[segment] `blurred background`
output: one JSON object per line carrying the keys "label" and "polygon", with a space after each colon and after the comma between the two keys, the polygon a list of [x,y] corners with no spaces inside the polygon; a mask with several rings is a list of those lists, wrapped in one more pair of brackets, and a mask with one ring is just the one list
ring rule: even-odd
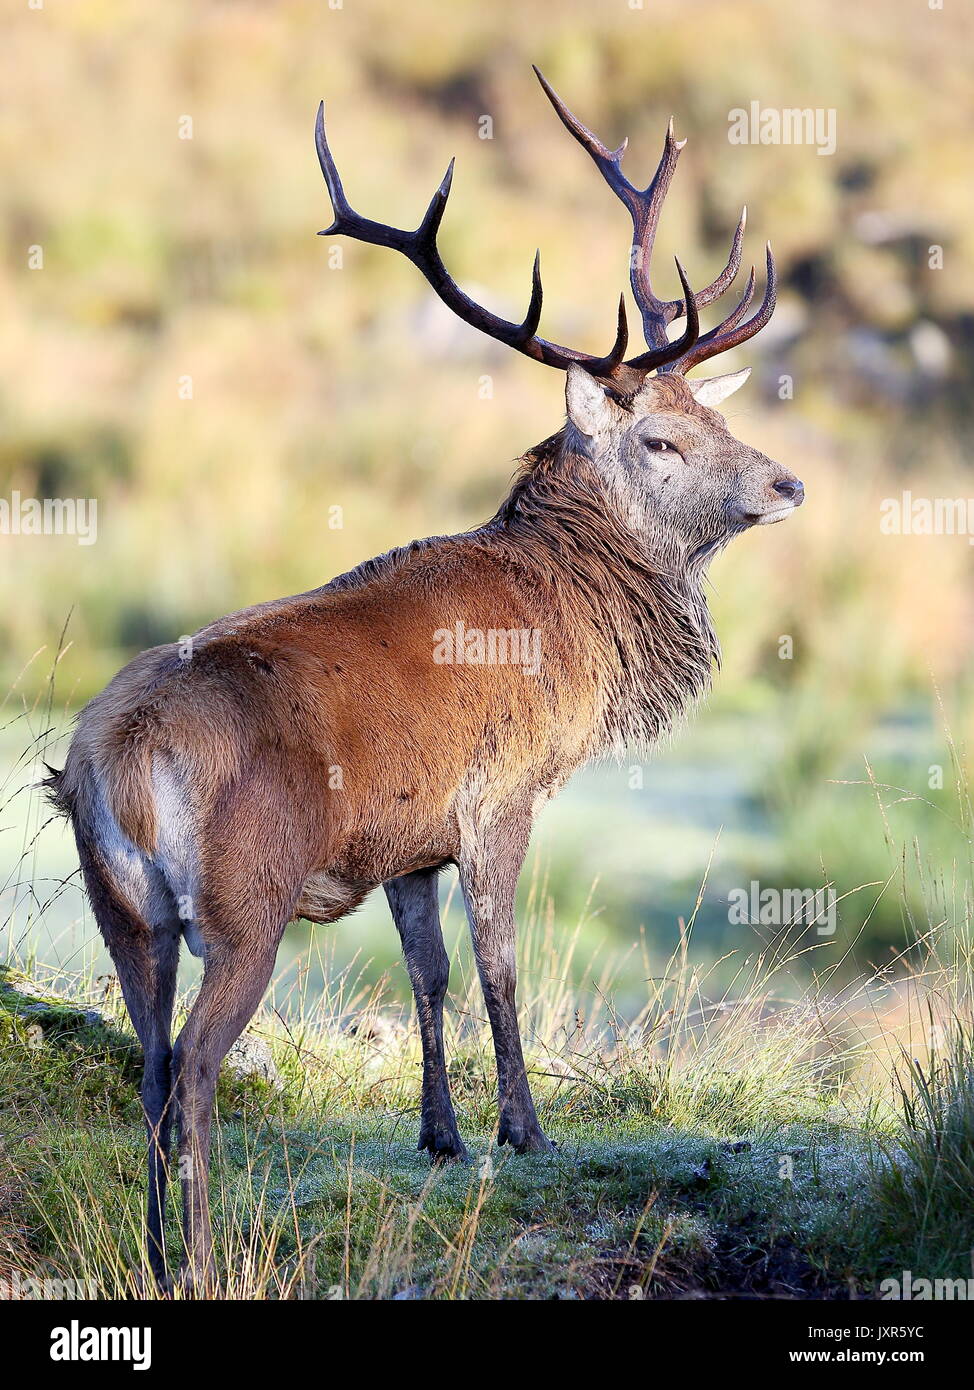
{"label": "blurred background", "polygon": [[[523,890],[556,930],[581,928],[583,966],[599,950],[617,954],[621,996],[645,970],[637,940],[666,955],[691,915],[701,959],[760,947],[770,932],[729,922],[728,893],[748,885],[835,889],[840,901],[835,936],[817,939],[808,969],[848,971],[888,961],[937,920],[960,920],[970,906],[970,815],[964,768],[971,729],[973,549],[966,535],[890,535],[880,529],[883,498],[966,498],[973,491],[968,438],[974,353],[974,219],[971,215],[972,13],[908,0],[812,0],[799,7],[761,0],[482,4],[201,0],[191,6],[78,0],[8,15],[3,56],[0,303],[0,496],[96,498],[98,539],[0,535],[0,750],[4,767],[0,875],[8,939],[70,967],[92,942],[70,839],[31,790],[41,753],[59,765],[72,712],[140,648],[175,639],[225,611],[314,586],[392,545],[482,521],[504,496],[518,456],[561,422],[563,379],[454,321],[411,265],[392,252],[315,236],[332,218],[312,145],[315,107],[325,97],[330,140],[352,205],[376,219],[414,227],[453,154],[458,168],[439,242],[446,262],[467,291],[511,319],[523,316],[536,246],[545,272],[544,335],[598,353],[612,340],[615,301],[627,278],[628,216],[551,111],[529,68],[536,61],[577,115],[613,147],[628,134],[627,175],[642,186],[655,169],[668,116],[687,143],[657,238],[657,289],[675,293],[674,252],[699,286],[722,266],[742,202],[749,206],[745,267],[773,240],[782,282],[773,325],[715,369],[753,366],[751,383],[727,405],[732,430],[803,477],[808,504],[784,525],[743,536],[712,566],[711,602],[725,657],[713,697],[645,768],[634,758],[583,773],[540,822]],[[399,946],[382,900],[316,935],[329,943],[308,977],[356,959],[368,977],[392,966]],[[760,107],[835,110],[836,146],[730,143],[730,111]],[[287,957],[307,959],[308,927],[289,928]]]}

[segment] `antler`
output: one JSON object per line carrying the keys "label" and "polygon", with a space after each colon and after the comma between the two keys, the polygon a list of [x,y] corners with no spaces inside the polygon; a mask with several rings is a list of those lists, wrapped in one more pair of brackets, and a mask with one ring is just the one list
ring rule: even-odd
{"label": "antler", "polygon": [[737,226],[726,265],[712,283],[694,295],[689,290],[681,270],[684,298],[664,302],[653,292],[650,280],[650,262],[660,215],[685,140],[676,141],[670,119],[660,162],[647,189],[639,190],[622,174],[621,165],[629,141],[611,151],[568,109],[535,65],[536,76],[563,124],[589,154],[607,183],[629,211],[634,227],[629,273],[632,291],[641,312],[644,333],[650,352],[628,360],[626,365],[650,370],[650,360],[667,344],[667,326],[676,319],[687,315],[687,331],[676,345],[680,349],[662,365],[657,361],[651,364],[682,373],[702,361],[749,339],[767,323],[774,309],[776,289],[775,269],[769,243],[767,250],[768,279],[764,299],[758,312],[746,323],[741,323],[755,291],[753,266],[743,300],[717,328],[696,339],[697,311],[713,302],[731,286],[739,271],[747,211],[745,206]]}
{"label": "antler", "polygon": [[463,292],[448,273],[437,248],[436,237],[450,191],[454,166],[453,159],[417,230],[406,231],[366,219],[354,211],[349,204],[326,139],[323,101],[319,106],[316,123],[316,144],[319,160],[333,206],[335,222],[318,235],[344,234],[368,243],[389,247],[401,252],[419,269],[443,302],[463,321],[539,362],[564,370],[575,360],[596,376],[610,376],[623,360],[628,342],[628,328],[624,300],[620,295],[616,339],[610,352],[601,358],[550,342],[537,335],[543,300],[539,251],[534,260],[531,298],[525,318],[519,325],[510,322],[480,306]]}
{"label": "antler", "polygon": [[[721,324],[700,337],[698,311],[713,302],[732,284],[739,270],[746,219],[746,207],[736,229],[727,263],[713,283],[694,294],[681,264],[675,261],[684,297],[666,302],[655,295],[650,282],[650,260],[661,210],[684,142],[675,140],[671,119],[660,163],[648,188],[639,191],[620,171],[628,141],[612,152],[580,121],[576,119],[535,66],[534,71],[563,124],[590,155],[608,184],[628,209],[633,223],[630,282],[641,315],[648,351],[624,360],[629,338],[624,299],[620,297],[616,338],[610,353],[601,358],[553,343],[537,335],[543,300],[539,251],[534,260],[531,297],[525,319],[518,325],[495,315],[468,297],[450,276],[437,249],[436,239],[452,183],[453,159],[417,230],[406,231],[366,219],[351,209],[326,139],[323,101],[318,108],[315,146],[334,209],[334,223],[319,235],[345,234],[361,241],[398,250],[417,266],[442,301],[463,321],[541,363],[565,370],[574,360],[598,377],[611,377],[620,369],[683,371],[752,337],[769,320],[775,304],[776,276],[769,243],[767,254],[767,283],[763,303],[750,320],[742,321],[753,296],[755,279],[753,266],[743,299]],[[667,325],[685,315],[686,331],[673,343],[667,339]]]}

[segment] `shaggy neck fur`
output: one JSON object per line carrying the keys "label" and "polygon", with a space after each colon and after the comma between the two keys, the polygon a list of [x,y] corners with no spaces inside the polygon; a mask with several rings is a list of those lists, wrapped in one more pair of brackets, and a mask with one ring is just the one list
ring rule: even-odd
{"label": "shaggy neck fur", "polygon": [[620,753],[626,743],[653,744],[709,685],[712,669],[721,654],[702,590],[704,558],[680,555],[678,547],[659,538],[650,543],[633,532],[612,504],[600,476],[573,429],[569,425],[527,454],[511,492],[485,532],[494,540],[517,551],[519,560],[529,567],[591,651],[598,680],[605,692],[602,725],[595,736],[600,751]]}

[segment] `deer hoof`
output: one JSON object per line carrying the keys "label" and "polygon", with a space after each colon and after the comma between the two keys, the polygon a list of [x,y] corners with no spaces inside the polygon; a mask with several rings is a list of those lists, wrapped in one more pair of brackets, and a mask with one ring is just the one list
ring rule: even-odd
{"label": "deer hoof", "polygon": [[442,1165],[452,1163],[468,1164],[472,1162],[470,1155],[458,1133],[454,1131],[441,1129],[421,1135],[418,1146],[419,1151],[428,1150],[433,1165]]}
{"label": "deer hoof", "polygon": [[551,1153],[557,1151],[557,1147],[542,1131],[535,1120],[534,1124],[514,1121],[503,1121],[498,1132],[498,1145],[509,1144],[518,1154],[533,1153]]}

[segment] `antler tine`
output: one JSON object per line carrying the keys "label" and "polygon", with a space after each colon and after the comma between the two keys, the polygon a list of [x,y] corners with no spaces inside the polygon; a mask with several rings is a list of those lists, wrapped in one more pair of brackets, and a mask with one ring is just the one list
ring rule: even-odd
{"label": "antler tine", "polygon": [[572,135],[590,154],[610,184],[627,206],[639,196],[638,191],[621,172],[621,161],[629,143],[626,138],[615,151],[611,151],[565,105],[536,65],[531,65],[544,91],[562,122]]}
{"label": "antler tine", "polygon": [[[337,168],[327,142],[324,120],[324,101],[319,104],[316,121],[315,134],[316,148],[320,165],[333,207],[334,220],[330,226],[317,234],[322,235],[350,235],[356,239],[396,249],[408,255],[410,242],[419,233],[410,233],[371,221],[354,212],[347,200]],[[448,193],[452,163],[433,201],[442,193],[444,203]],[[424,220],[424,225],[433,209],[432,202]]]}
{"label": "antler tine", "polygon": [[687,322],[685,331],[679,339],[671,343],[664,340],[665,345],[652,348],[647,352],[628,360],[627,366],[647,371],[657,368],[664,368],[667,364],[678,362],[697,342],[699,331],[699,322],[697,308],[697,299],[689,285],[685,271],[679,259],[675,258],[676,267],[685,297],[686,313]]}
{"label": "antler tine", "polygon": [[[753,298],[755,283],[755,270],[752,265],[744,292],[739,302],[731,312],[718,326],[699,336],[694,347],[712,343],[720,334],[736,327],[744,317]],[[663,370],[670,372],[684,370],[681,362],[674,360],[664,366]]]}
{"label": "antler tine", "polygon": [[617,333],[613,347],[606,357],[586,364],[589,370],[598,376],[609,376],[622,364],[628,343],[628,324],[624,294],[620,294],[617,322]]}
{"label": "antler tine", "polygon": [[521,326],[526,338],[535,336],[540,320],[543,301],[543,290],[540,269],[540,249],[537,248],[532,271],[532,289],[531,298],[526,316]]}
{"label": "antler tine", "polygon": [[436,238],[452,185],[454,163],[453,159],[416,231],[407,231],[372,221],[356,213],[349,204],[326,138],[323,101],[318,108],[315,131],[316,149],[333,208],[334,222],[318,235],[347,235],[361,241],[394,249],[406,256],[421,272],[442,301],[463,321],[541,363],[564,370],[575,360],[596,375],[611,373],[622,361],[629,334],[622,306],[615,343],[608,356],[600,358],[552,343],[536,335],[543,302],[539,252],[534,261],[530,304],[523,322],[514,324],[492,313],[468,297],[450,276],[437,249]]}
{"label": "antler tine", "polygon": [[571,112],[535,64],[534,71],[546,95],[564,126],[589,154],[609,186],[630,212],[634,230],[630,269],[631,286],[642,316],[644,333],[649,348],[667,347],[666,325],[683,312],[683,301],[662,302],[652,291],[649,276],[649,265],[660,212],[685,141],[676,141],[670,120],[662,157],[653,179],[647,189],[639,190],[622,174],[621,163],[628,146],[627,139],[615,150],[611,150]]}
{"label": "antler tine", "polygon": [[652,348],[664,348],[667,343],[666,327],[687,311],[684,299],[662,300],[652,290],[650,276],[651,262],[661,211],[686,140],[677,141],[674,134],[673,121],[670,117],[660,161],[649,185],[642,191],[633,189],[634,205],[630,207],[633,224],[633,239],[630,257],[630,280],[634,296],[641,309],[646,342]]}
{"label": "antler tine", "polygon": [[769,241],[766,251],[766,286],[762,303],[754,315],[744,323],[740,323],[753,295],[754,275],[753,267],[748,281],[748,291],[741,303],[723,323],[700,339],[668,369],[684,374],[693,367],[748,340],[764,327],[772,316],[776,301],[777,279],[775,263]]}
{"label": "antler tine", "polygon": [[696,294],[698,308],[708,306],[723,294],[735,280],[740,268],[747,217],[747,209],[745,205],[736,228],[727,262],[724,268],[711,284]]}
{"label": "antler tine", "polygon": [[[629,211],[633,224],[630,276],[633,293],[641,312],[646,341],[652,351],[664,351],[663,365],[676,361],[667,339],[666,329],[671,322],[687,313],[687,299],[662,300],[651,290],[650,263],[660,215],[685,140],[675,140],[672,117],[668,124],[663,151],[654,176],[645,190],[638,189],[622,174],[621,163],[629,142],[625,141],[615,150],[611,150],[569,110],[536,66],[534,70],[544,91],[564,126],[587,151],[610,187]],[[739,272],[747,217],[746,206],[737,224],[726,264],[717,277],[694,296],[696,310],[710,305],[729,288]],[[734,328],[740,320],[732,314],[717,331]],[[710,343],[717,337],[714,331],[698,341]],[[630,364],[645,362],[649,356],[645,354]]]}

